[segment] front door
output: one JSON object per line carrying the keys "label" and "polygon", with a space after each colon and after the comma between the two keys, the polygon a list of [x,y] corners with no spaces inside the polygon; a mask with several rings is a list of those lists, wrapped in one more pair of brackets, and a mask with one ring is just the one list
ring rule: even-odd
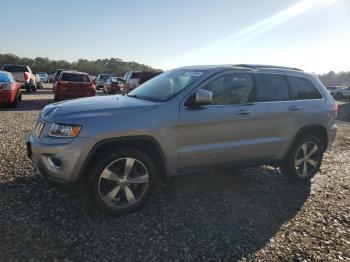
{"label": "front door", "polygon": [[196,108],[189,108],[184,105],[186,100],[180,105],[180,116],[178,158],[180,172],[190,168],[210,166],[216,164],[232,163],[234,161],[246,160],[247,158],[254,157],[254,121],[256,114],[256,110],[254,102],[256,93],[255,78],[254,74],[250,72],[236,72],[231,70],[215,76],[204,83],[199,88],[208,90],[213,93],[213,104]]}

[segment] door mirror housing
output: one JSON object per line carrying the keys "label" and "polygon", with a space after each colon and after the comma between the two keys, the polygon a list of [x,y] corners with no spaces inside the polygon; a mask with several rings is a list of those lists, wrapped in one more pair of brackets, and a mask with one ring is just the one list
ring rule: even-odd
{"label": "door mirror housing", "polygon": [[200,106],[212,104],[213,100],[213,95],[211,91],[203,89],[197,89],[196,93],[189,98],[185,105],[188,107],[200,107]]}

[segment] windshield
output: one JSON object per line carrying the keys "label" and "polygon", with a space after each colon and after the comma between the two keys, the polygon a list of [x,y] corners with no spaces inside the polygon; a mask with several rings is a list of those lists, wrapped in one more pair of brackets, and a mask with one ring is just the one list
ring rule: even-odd
{"label": "windshield", "polygon": [[112,76],[108,75],[100,75],[99,80],[106,80],[110,77]]}
{"label": "windshield", "polygon": [[28,70],[26,66],[9,65],[5,65],[3,68],[4,71],[13,72],[11,73],[24,72],[28,72]]}
{"label": "windshield", "polygon": [[134,96],[143,99],[151,101],[159,102],[167,100],[176,95],[197,79],[204,73],[203,71],[184,69],[178,69],[166,72],[146,82],[138,87],[128,94],[128,96]]}
{"label": "windshield", "polygon": [[89,78],[88,76],[84,74],[68,73],[62,73],[61,76],[60,80],[62,81],[75,82],[90,82]]}
{"label": "windshield", "polygon": [[0,82],[3,83],[7,83],[12,82],[12,79],[10,75],[5,73],[0,73]]}

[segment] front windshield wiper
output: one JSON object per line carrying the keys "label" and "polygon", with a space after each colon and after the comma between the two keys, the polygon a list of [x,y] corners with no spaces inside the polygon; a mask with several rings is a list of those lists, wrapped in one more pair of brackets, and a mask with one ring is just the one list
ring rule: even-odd
{"label": "front windshield wiper", "polygon": [[129,95],[131,94],[125,94],[129,97],[130,97],[138,99],[145,100],[144,98],[135,94]]}

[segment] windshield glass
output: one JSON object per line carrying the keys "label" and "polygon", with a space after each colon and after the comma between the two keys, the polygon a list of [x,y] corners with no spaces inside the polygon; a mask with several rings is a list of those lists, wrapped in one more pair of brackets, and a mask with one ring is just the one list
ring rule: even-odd
{"label": "windshield glass", "polygon": [[62,73],[61,76],[60,80],[62,81],[75,82],[90,82],[89,77],[87,75],[83,74],[67,73]]}
{"label": "windshield glass", "polygon": [[13,72],[11,73],[24,72],[28,72],[28,70],[26,66],[9,65],[5,65],[3,68],[4,71]]}
{"label": "windshield glass", "polygon": [[99,79],[102,80],[106,80],[110,77],[112,76],[109,75],[100,75]]}
{"label": "windshield glass", "polygon": [[10,75],[5,73],[0,72],[0,82],[3,83],[7,83],[12,82],[12,79]]}
{"label": "windshield glass", "polygon": [[128,94],[128,96],[134,96],[143,99],[151,101],[159,102],[167,100],[176,95],[197,79],[202,75],[203,75],[204,71],[193,70],[185,69],[178,69],[166,72],[146,82],[138,87]]}

